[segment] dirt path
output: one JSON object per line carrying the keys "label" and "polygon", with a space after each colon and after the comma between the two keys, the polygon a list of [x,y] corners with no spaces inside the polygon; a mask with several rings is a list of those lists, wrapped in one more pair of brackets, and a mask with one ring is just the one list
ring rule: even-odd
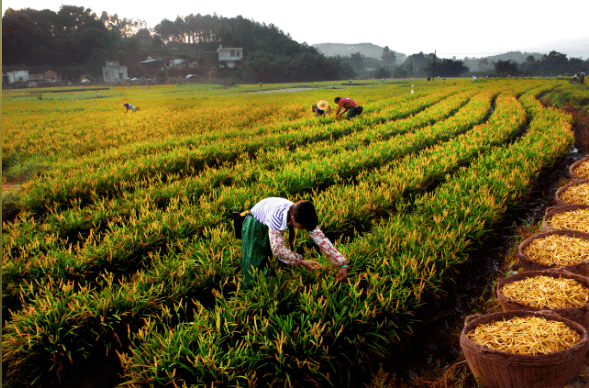
{"label": "dirt path", "polygon": [[310,88],[292,88],[282,89],[270,90],[254,92],[257,93],[269,93],[288,92],[292,92],[305,91],[317,89],[318,88],[312,88],[308,87]]}

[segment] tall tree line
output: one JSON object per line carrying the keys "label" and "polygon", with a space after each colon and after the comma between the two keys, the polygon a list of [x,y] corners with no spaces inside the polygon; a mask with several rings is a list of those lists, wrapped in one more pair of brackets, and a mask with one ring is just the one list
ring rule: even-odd
{"label": "tall tree line", "polygon": [[140,54],[142,46],[145,51],[170,43],[194,45],[196,51],[214,53],[219,45],[230,47],[243,47],[244,59],[240,69],[234,70],[247,81],[262,82],[307,81],[343,79],[354,75],[351,67],[336,59],[328,59],[307,44],[299,44],[275,25],[262,24],[242,17],[228,18],[212,15],[191,14],[185,17],[178,16],[174,22],[164,18],[153,30],[148,30],[145,21],[123,18],[103,12],[99,18],[90,8],[62,5],[58,12],[27,8],[19,10],[7,9],[2,19],[3,49],[3,65],[50,65],[61,68],[67,67],[98,74],[106,59],[123,58],[131,53]]}
{"label": "tall tree line", "polygon": [[240,47],[244,49],[245,62],[239,72],[245,79],[258,82],[285,82],[331,80],[347,78],[353,76],[354,72],[350,66],[337,59],[328,59],[306,43],[301,44],[292,40],[291,36],[273,24],[268,25],[238,16],[234,18],[224,18],[215,14],[203,16],[199,14],[192,14],[186,17],[177,17],[174,22],[165,19],[154,28],[164,42],[173,42],[207,44],[212,49],[221,44],[227,47]]}

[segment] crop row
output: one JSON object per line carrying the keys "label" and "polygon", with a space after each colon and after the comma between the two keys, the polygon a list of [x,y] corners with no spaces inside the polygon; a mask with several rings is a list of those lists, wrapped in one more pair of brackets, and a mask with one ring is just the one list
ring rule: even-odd
{"label": "crop row", "polygon": [[[143,91],[141,100],[146,104],[138,115],[124,115],[119,100],[107,98],[84,101],[58,100],[27,102],[19,98],[18,102],[7,99],[3,113],[3,160],[9,159],[14,152],[24,155],[33,154],[46,156],[56,154],[74,159],[73,163],[82,156],[86,157],[90,153],[109,153],[114,148],[120,148],[130,144],[132,149],[146,151],[153,139],[177,141],[173,139],[199,134],[206,138],[211,134],[243,130],[248,132],[263,125],[271,126],[285,120],[299,122],[302,117],[310,116],[306,107],[295,101],[287,101],[283,104],[268,103],[259,97],[253,98],[245,94],[239,98],[222,98],[209,101],[205,98],[169,98],[165,88],[155,88],[150,91]],[[402,89],[393,87],[393,95],[400,93]],[[80,116],[84,121],[84,125],[80,126]],[[271,100],[270,96],[266,96],[265,100]]]}
{"label": "crop row", "polygon": [[[207,236],[200,241],[201,242],[195,241],[193,245],[198,247],[206,252],[206,247],[213,248],[210,253],[209,258],[205,252],[204,257],[209,259],[205,260],[199,259],[197,264],[201,265],[204,267],[199,275],[205,276],[204,274],[208,273],[210,277],[209,279],[214,279],[208,281],[208,284],[214,284],[214,280],[224,277],[224,275],[228,275],[227,270],[227,264],[231,264],[226,262],[227,258],[225,255],[227,255],[227,252],[223,253],[225,243],[224,245],[223,238],[228,238],[228,233],[226,229],[221,225],[217,232],[210,230],[205,233],[214,235],[219,239],[215,244],[215,240],[210,238],[212,236]],[[157,280],[152,283],[146,282],[152,286],[155,284],[159,284],[165,279],[167,284],[174,284],[180,287],[188,287],[189,290],[191,286],[192,287],[196,287],[196,282],[189,282],[189,284],[184,284],[181,280],[183,279],[178,279],[174,278],[172,282],[171,280],[165,276],[172,276],[170,273],[170,267],[167,267],[167,271],[162,271],[162,268],[155,267],[147,271]],[[109,300],[113,299],[108,295],[115,293],[115,288],[110,287],[106,287],[99,292],[98,299],[101,300]],[[145,289],[146,286],[141,287],[134,283],[133,285],[129,285],[123,282],[120,286],[124,286],[127,292],[125,294],[131,298],[132,301],[134,293],[128,288],[136,289],[134,288],[138,287],[138,289]],[[61,338],[60,343],[70,344],[72,345],[67,347],[70,349],[78,349],[83,348],[79,342],[72,344],[73,339],[68,337],[69,338]],[[122,315],[126,317],[131,316],[135,317],[133,321],[136,326],[137,322],[137,316],[132,312],[125,315],[123,311],[117,309],[115,315],[119,317]],[[231,194],[239,198],[240,196],[245,202],[247,199],[247,191],[244,190],[242,195],[239,193],[240,189],[235,189]],[[26,314],[20,313],[15,316],[15,322],[21,322],[21,323],[25,320]],[[188,257],[198,258],[193,249],[187,248],[187,251],[193,253]],[[186,269],[187,262],[189,261],[184,260],[180,261],[182,268]],[[160,300],[156,295],[152,295],[146,300]],[[144,273],[143,271],[139,271],[135,276],[140,279]],[[40,306],[36,306],[36,310],[47,311],[47,309],[44,309]],[[234,256],[236,253],[234,248],[229,250],[232,252],[229,256]],[[44,299],[41,297],[34,300],[39,303]],[[176,211],[183,208],[181,205],[176,205]],[[158,221],[162,222],[160,223],[166,224],[167,219],[163,219]],[[37,357],[32,355],[37,353],[31,350],[31,357]],[[149,256],[157,256],[157,252],[152,254],[149,254]],[[161,278],[162,272],[166,272],[165,273],[164,279]],[[176,296],[176,299],[170,299],[178,301],[181,297]],[[27,313],[31,313],[34,310],[28,309]],[[51,287],[47,287],[42,289],[51,290]],[[180,242],[185,240],[178,239],[175,241]],[[101,339],[108,334],[103,333]],[[159,276],[153,276],[154,271]],[[100,315],[96,315],[95,318],[97,320]],[[496,113],[500,111],[498,103],[498,108]],[[161,295],[168,295],[167,293],[165,294],[159,294],[161,299]],[[176,259],[175,263],[178,264],[179,263]],[[80,339],[76,337],[77,341],[80,341]],[[91,302],[90,304],[91,308],[93,305]],[[174,211],[173,207],[170,211]],[[174,247],[170,247],[171,251]],[[217,257],[219,261],[215,261]],[[10,349],[14,349],[13,345]],[[174,257],[174,254],[169,256]],[[86,308],[81,310],[86,311]],[[87,326],[82,325],[77,327]],[[263,190],[263,187],[259,188]],[[104,326],[108,328],[108,325]],[[82,338],[86,338],[83,335]],[[44,340],[41,337],[40,340]],[[87,327],[84,329],[88,330]],[[95,329],[89,329],[92,330],[97,330]],[[231,272],[229,270],[229,275]],[[190,291],[185,291],[188,293]],[[95,298],[90,298],[93,300]],[[63,359],[60,361],[63,362]],[[29,345],[31,344],[29,341]],[[178,268],[175,269],[179,270]]]}
{"label": "crop row", "polygon": [[[92,195],[99,196],[109,196],[130,189],[136,189],[135,185],[130,184],[120,187],[119,182],[139,181],[159,174],[163,177],[176,174],[193,175],[207,168],[234,162],[245,155],[254,155],[257,151],[269,148],[303,145],[312,142],[344,136],[363,127],[360,121],[352,125],[336,124],[325,126],[313,126],[302,128],[298,131],[284,133],[264,132],[259,136],[253,136],[230,146],[224,140],[205,144],[198,148],[186,147],[175,148],[172,152],[165,151],[160,154],[147,155],[143,157],[126,159],[117,164],[108,164],[87,168],[81,173],[78,169],[68,170],[45,181],[37,181],[24,202],[25,207],[34,213],[44,213],[47,207],[61,207],[76,199],[86,202],[92,199]],[[399,114],[406,116],[413,113],[416,107],[409,105],[406,111]],[[440,92],[437,96],[431,98],[433,103],[446,97]]]}
{"label": "crop row", "polygon": [[[162,182],[156,182],[157,179],[151,180],[146,185],[149,189],[130,193],[125,192],[124,200],[118,199],[110,202],[122,210],[119,214],[112,206],[106,207],[104,198],[97,199],[98,205],[93,207],[62,212],[56,209],[52,209],[47,223],[32,223],[26,219],[15,222],[10,231],[5,230],[6,235],[11,237],[4,240],[4,253],[13,257],[11,250],[15,248],[25,251],[30,251],[28,245],[32,235],[38,237],[58,232],[59,238],[70,237],[70,243],[81,232],[87,230],[100,231],[100,225],[106,224],[113,219],[118,219],[125,214],[129,214],[130,208],[120,202],[133,202],[131,211],[138,211],[145,203],[154,201],[161,207],[162,202],[167,203],[172,196],[190,196],[194,198],[200,197],[215,189],[219,182],[231,182],[239,184],[240,181],[249,183],[269,167],[270,163],[276,165],[275,161],[286,155],[299,161],[307,160],[322,154],[332,154],[341,149],[340,142],[325,141],[315,144],[311,147],[303,147],[293,151],[275,148],[273,153],[267,153],[253,162],[245,161],[234,166],[220,169],[210,169],[205,176],[197,176],[195,182],[197,186],[184,180],[177,186],[175,191],[168,190],[167,199],[158,194]],[[395,126],[380,127],[370,131],[363,131],[359,138],[357,134],[345,136],[342,141],[351,139],[356,142],[366,144],[372,140],[373,142],[384,135],[389,136],[395,133],[401,133],[428,123],[446,116],[455,109],[450,103],[449,107],[441,107],[431,112],[423,112],[410,119],[395,122]],[[125,186],[140,186],[136,181],[124,182]],[[457,108],[465,100],[456,98],[454,104]],[[34,251],[38,252],[41,247],[39,243],[35,242]],[[57,238],[49,238],[45,241],[56,242]],[[228,180],[228,176],[233,178]],[[67,227],[72,224],[72,228]]]}
{"label": "crop row", "polygon": [[[7,284],[12,284],[15,278],[27,278],[32,275],[36,277],[48,275],[63,277],[65,267],[70,272],[96,276],[95,271],[88,271],[87,262],[74,257],[92,258],[93,263],[104,263],[98,267],[108,266],[113,263],[98,257],[113,256],[111,246],[121,245],[126,248],[127,255],[114,255],[128,265],[128,257],[133,256],[137,249],[144,251],[141,246],[131,249],[135,234],[153,223],[154,215],[167,213],[168,209],[151,213],[149,207],[145,206],[145,198],[138,198],[135,202],[133,213],[126,222],[117,227],[113,225],[112,218],[105,222],[110,233],[101,235],[105,239],[98,239],[99,224],[104,213],[100,211],[94,211],[95,218],[85,212],[74,214],[70,211],[52,216],[53,220],[40,228],[50,232],[62,230],[61,235],[72,236],[91,230],[83,249],[75,248],[75,254],[63,254],[62,249],[50,252],[37,241],[44,236],[37,233],[34,240],[30,238],[30,229],[18,237],[13,233],[5,247],[5,253],[11,256],[12,260],[4,272],[4,279]],[[451,132],[444,135],[444,128],[441,121],[423,134],[401,138],[393,142],[376,142],[353,152],[341,153],[333,160],[326,163],[324,155],[316,160],[296,156],[297,166],[284,165],[279,175],[285,177],[280,183],[275,176],[263,171],[264,163],[242,165],[237,170],[246,177],[258,175],[257,179],[247,179],[249,190],[254,190],[259,185],[275,190],[282,189],[289,195],[299,194],[314,188],[324,186],[327,178],[333,183],[338,179],[377,165],[422,147],[434,141],[435,137],[448,136]],[[476,100],[450,121],[447,126],[454,132],[462,130],[471,126],[466,118],[481,120],[488,110],[491,94]],[[199,190],[199,207],[195,210],[203,213],[195,215],[202,220],[184,229],[190,233],[213,224],[213,220],[203,210],[203,199],[211,194],[206,192],[207,182]],[[180,192],[176,191],[171,195],[185,198],[188,194],[193,194],[194,186],[190,185],[188,191]],[[46,236],[49,247],[59,242],[53,233]],[[17,253],[33,252],[37,257],[18,257]],[[300,183],[295,182],[298,176],[309,176]],[[158,246],[164,240],[153,239]],[[120,223],[122,214],[115,215]],[[290,178],[283,171],[292,172]],[[240,186],[244,183],[238,181],[233,183]],[[101,251],[105,253],[97,256],[96,251]],[[72,227],[67,232],[63,232],[68,226]],[[302,171],[313,171],[304,175]],[[414,125],[422,122],[415,120]],[[144,215],[142,220],[137,214]],[[68,244],[67,239],[61,246]],[[117,234],[122,238],[112,237]],[[289,179],[294,181],[288,185]],[[136,233],[128,233],[130,229]],[[186,216],[178,214],[179,218]],[[299,171],[292,171],[298,167]]]}
{"label": "crop row", "polygon": [[303,277],[284,276],[282,272],[260,282],[251,292],[237,291],[230,300],[220,297],[214,310],[172,327],[166,325],[158,326],[154,319],[135,334],[131,351],[121,354],[127,386],[181,384],[185,383],[242,385],[263,384],[291,385],[297,382],[318,385],[329,383],[341,368],[340,364],[363,358],[363,352],[371,351],[383,354],[387,343],[397,338],[402,330],[407,330],[411,312],[422,306],[421,297],[436,292],[440,285],[467,257],[468,251],[503,214],[524,195],[540,172],[565,153],[572,141],[569,121],[558,112],[544,110],[526,98],[525,105],[532,118],[525,136],[504,147],[497,147],[461,169],[433,192],[415,200],[415,212],[392,217],[376,225],[370,233],[345,247],[353,265],[353,275],[345,286],[305,281]]}
{"label": "crop row", "polygon": [[[117,271],[133,270],[146,251],[151,251],[165,246],[165,242],[180,236],[185,236],[203,229],[207,225],[213,225],[220,222],[217,216],[209,216],[215,209],[226,208],[229,204],[223,202],[228,198],[233,200],[237,197],[229,186],[221,192],[220,199],[215,197],[213,203],[199,203],[198,209],[203,210],[201,214],[192,210],[193,216],[201,222],[185,223],[177,219],[172,221],[166,218],[163,228],[153,224],[155,220],[161,220],[166,213],[152,213],[146,208],[139,211],[145,215],[142,220],[134,217],[116,231],[120,237],[110,234],[103,240],[96,240],[94,235],[89,236],[82,250],[76,249],[75,255],[70,252],[52,252],[34,258],[30,257],[17,261],[5,268],[4,280],[13,294],[18,290],[12,286],[23,280],[18,279],[45,276],[71,278],[71,273],[78,274],[77,280],[93,278],[103,269],[112,268]],[[465,123],[468,114],[472,117],[474,105],[448,122],[437,123],[432,129],[439,127],[438,133],[432,131],[419,135],[428,142],[437,136],[448,136],[452,131],[457,132],[469,127]],[[353,224],[357,227],[374,214],[359,214],[355,218],[353,212],[347,221],[338,225],[338,220],[327,227],[328,232],[339,232],[344,228],[343,233],[346,233],[345,225]],[[417,137],[410,137],[396,144],[399,149],[403,150],[403,144],[418,145],[424,141]],[[495,117],[503,119],[507,117],[522,117],[512,110],[506,110],[502,116],[502,108]],[[262,181],[261,192],[278,189],[280,185],[269,185]],[[483,104],[477,108],[480,115],[484,115],[486,109]],[[444,135],[444,124],[453,130]],[[343,168],[333,169],[336,173],[346,170],[346,163]],[[373,149],[367,148],[364,153],[373,154]],[[249,192],[257,191],[253,185]],[[463,128],[452,123],[462,123]],[[61,219],[61,223],[66,223],[67,219]],[[129,234],[129,229],[136,232]],[[5,306],[11,305],[7,300]],[[136,237],[143,232],[143,236]],[[308,186],[312,187],[313,181]],[[393,156],[398,154],[393,152]],[[341,211],[336,212],[341,215]]]}

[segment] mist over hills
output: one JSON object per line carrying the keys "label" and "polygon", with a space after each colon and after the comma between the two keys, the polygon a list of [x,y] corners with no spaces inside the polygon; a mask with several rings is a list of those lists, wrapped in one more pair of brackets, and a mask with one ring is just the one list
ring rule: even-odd
{"label": "mist over hills", "polygon": [[[352,54],[359,52],[363,57],[375,59],[380,59],[382,55],[384,47],[380,46],[370,43],[348,44],[338,43],[318,43],[311,46],[315,48],[321,53],[327,57],[333,57],[337,56],[348,57]],[[407,57],[406,54],[395,51],[391,49],[391,51],[395,53],[396,63],[403,63]]]}
{"label": "mist over hills", "polygon": [[483,57],[472,57],[456,58],[464,63],[464,65],[468,67],[470,71],[484,71],[493,69],[493,63],[500,61],[510,61],[519,64],[524,63],[529,56],[533,57],[536,61],[541,59],[544,54],[536,52],[525,52],[515,51],[501,54]]}
{"label": "mist over hills", "polygon": [[[311,45],[328,58],[337,56],[348,57],[352,54],[356,53],[360,53],[363,57],[376,59],[380,59],[383,52],[384,47],[369,43],[350,44],[336,43],[320,43]],[[532,52],[511,51],[505,53],[483,57],[474,57],[454,58],[452,59],[461,61],[472,71],[491,70],[492,64],[498,61],[511,61],[519,64],[524,63],[530,55],[536,60],[541,59],[544,53]],[[394,51],[389,45],[389,49],[395,53],[396,65],[401,65],[412,53],[407,54]]]}

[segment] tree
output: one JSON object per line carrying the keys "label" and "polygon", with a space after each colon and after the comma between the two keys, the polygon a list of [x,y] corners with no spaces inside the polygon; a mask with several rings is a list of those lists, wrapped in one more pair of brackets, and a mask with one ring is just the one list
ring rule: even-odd
{"label": "tree", "polygon": [[[394,52],[390,50],[388,46],[385,46],[382,53],[381,58],[382,63],[385,68],[387,67],[391,68],[394,66],[396,58]],[[384,78],[382,77],[377,77],[380,78]]]}
{"label": "tree", "polygon": [[164,43],[159,35],[155,35],[153,36],[152,47],[155,48],[160,48],[164,46]]}
{"label": "tree", "polygon": [[464,64],[462,61],[457,61],[449,59],[439,59],[436,63],[436,75],[443,77],[456,77],[467,72],[468,68]]}
{"label": "tree", "polygon": [[420,53],[410,55],[404,62],[403,67],[412,77],[427,77],[431,76],[433,67],[433,53],[426,55],[422,52],[418,52]]}
{"label": "tree", "polygon": [[490,65],[488,58],[482,58],[477,61],[477,70],[480,71],[484,71],[489,69]]}
{"label": "tree", "polygon": [[358,53],[352,53],[351,56],[351,63],[355,70],[359,70],[358,71],[363,69],[363,64],[364,60],[360,52],[356,52]]}
{"label": "tree", "polygon": [[161,38],[164,42],[171,41],[175,41],[179,33],[177,24],[165,18],[160,23],[155,26],[155,29]]}
{"label": "tree", "polygon": [[62,5],[57,13],[59,26],[58,26],[60,31],[67,34],[67,33],[78,32],[87,28],[94,28],[98,30],[106,28],[101,24],[100,20],[90,8],[86,8],[82,6]]}
{"label": "tree", "polygon": [[498,60],[495,64],[495,72],[498,76],[502,76],[515,75],[519,74],[518,68],[516,63],[512,63],[511,60],[504,61],[500,60]]}
{"label": "tree", "polygon": [[393,76],[395,78],[408,78],[409,76],[409,75],[408,71],[401,67],[396,67],[394,71]]}
{"label": "tree", "polygon": [[388,70],[381,68],[380,68],[374,73],[374,77],[378,79],[378,78],[382,79],[383,78],[388,78],[391,76],[391,72]]}
{"label": "tree", "polygon": [[137,41],[138,41],[140,45],[144,46],[148,46],[152,44],[152,39],[151,34],[148,29],[143,28],[138,31],[134,36]]}

